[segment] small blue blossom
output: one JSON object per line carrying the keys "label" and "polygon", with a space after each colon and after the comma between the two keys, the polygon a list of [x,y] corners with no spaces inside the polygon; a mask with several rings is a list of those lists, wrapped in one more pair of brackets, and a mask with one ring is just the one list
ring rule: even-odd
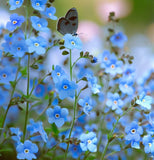
{"label": "small blue blossom", "polygon": [[113,55],[109,58],[111,59],[107,62],[109,63],[106,63],[106,65],[105,72],[110,74],[114,76],[117,74],[121,74],[122,72],[122,68],[123,62],[118,60],[117,59],[115,55]]}
{"label": "small blue blossom", "polygon": [[48,141],[48,137],[46,133],[43,128],[43,123],[39,121],[40,122],[34,122],[34,120],[32,119],[30,119],[30,123],[31,124],[27,125],[27,129],[30,133],[30,135],[32,135],[36,133],[37,133],[38,136],[38,133],[40,138],[41,136],[41,140],[42,138],[44,142],[47,142]]}
{"label": "small blue blossom", "polygon": [[24,0],[9,0],[9,3],[11,7],[10,6],[10,10],[15,10],[16,8],[20,8],[22,5]]}
{"label": "small blue blossom", "polygon": [[110,40],[113,46],[120,48],[123,48],[125,43],[126,41],[127,43],[127,36],[122,33],[123,32],[119,32],[110,37]]}
{"label": "small blue blossom", "polygon": [[96,152],[97,150],[97,141],[96,134],[94,132],[90,132],[87,134],[83,134],[85,133],[81,134],[80,138],[79,138],[81,142],[80,141],[80,146],[82,150],[82,151],[86,151],[89,150],[91,152]]}
{"label": "small blue blossom", "polygon": [[44,37],[39,36],[37,37],[31,37],[31,38],[26,40],[26,44],[28,45],[29,54],[30,53],[34,52],[39,55],[45,54],[46,50],[45,48],[47,47],[47,43],[46,39],[42,38]]}
{"label": "small blue blossom", "polygon": [[16,69],[14,67],[10,66],[7,66],[3,68],[1,66],[0,69],[0,83],[9,84],[11,83],[9,82],[15,79],[15,75]]}
{"label": "small blue blossom", "polygon": [[67,108],[62,108],[62,110],[60,106],[55,106],[53,110],[52,108],[47,109],[46,114],[47,114],[49,123],[55,123],[58,128],[62,127],[67,119],[67,117],[68,113],[69,113]]}
{"label": "small blue blossom", "polygon": [[34,90],[34,95],[37,97],[44,97],[46,92],[45,93],[46,89],[45,86],[43,84],[40,84],[36,85],[36,86]]}
{"label": "small blue blossom", "polygon": [[80,68],[79,73],[77,75],[78,78],[80,79],[84,77],[88,77],[86,76],[92,77],[93,76],[93,72],[92,71],[90,68],[84,68],[83,66],[79,66]]}
{"label": "small blue blossom", "polygon": [[6,29],[7,29],[12,32],[13,31],[18,27],[20,27],[25,20],[24,16],[17,16],[19,15],[15,13],[11,15],[10,18],[10,23],[9,21],[6,25]]}
{"label": "small blue blossom", "polygon": [[134,83],[132,79],[128,79],[122,78],[121,80],[120,78],[119,86],[119,90],[120,88],[121,92],[130,96],[131,95],[133,95],[134,91],[133,85]]}
{"label": "small blue blossom", "polygon": [[44,11],[46,4],[47,0],[31,0],[32,6],[33,8],[40,11]]}
{"label": "small blue blossom", "polygon": [[151,96],[146,95],[143,91],[139,97],[139,99],[137,99],[136,103],[142,106],[144,108],[142,109],[146,109],[150,110],[151,108],[152,101],[153,101]]}
{"label": "small blue blossom", "polygon": [[57,143],[57,141],[53,138],[52,138],[48,140],[46,145],[48,149],[50,149],[54,147]]}
{"label": "small blue blossom", "polygon": [[15,141],[16,141],[18,145],[20,142],[21,136],[24,134],[19,130],[21,129],[17,128],[11,127],[10,130],[12,135],[11,138]]}
{"label": "small blue blossom", "polygon": [[93,108],[93,102],[91,98],[90,97],[86,97],[83,99],[79,99],[78,104],[79,102],[79,106],[80,104],[83,108],[84,113],[88,115],[89,115],[89,113]]}
{"label": "small blue blossom", "polygon": [[31,16],[30,20],[31,20],[33,28],[38,31],[48,32],[49,30],[49,28],[47,28],[48,24],[47,20],[43,18],[40,18],[36,16]]}
{"label": "small blue blossom", "polygon": [[3,52],[4,51],[0,50],[0,61],[1,59]]}
{"label": "small blue blossom", "polygon": [[65,34],[63,38],[64,40],[64,46],[69,49],[80,49],[78,50],[82,49],[82,43],[79,37],[78,36],[74,36],[70,34]]}
{"label": "small blue blossom", "polygon": [[53,70],[51,75],[53,79],[54,83],[58,83],[60,80],[68,78],[67,77],[67,76],[64,70],[58,65],[57,65],[54,70]]}
{"label": "small blue blossom", "polygon": [[69,150],[71,153],[72,157],[76,159],[81,155],[82,151],[80,145],[71,144]]}
{"label": "small blue blossom", "polygon": [[21,143],[16,147],[17,154],[17,158],[20,159],[27,159],[28,160],[37,159],[37,156],[36,158],[35,153],[39,152],[38,151],[38,149],[37,145],[28,140],[27,140],[23,143],[25,144]]}
{"label": "small blue blossom", "polygon": [[77,84],[75,82],[67,80],[68,79],[61,79],[63,80],[59,81],[59,83],[56,83],[55,86],[57,89],[59,94],[59,98],[63,100],[64,99],[68,97],[74,98],[75,94],[75,90],[77,89]]}
{"label": "small blue blossom", "polygon": [[113,93],[108,93],[107,98],[106,105],[111,108],[113,109],[111,110],[116,110],[117,115],[118,114],[121,114],[123,112],[122,109],[121,109],[124,104],[122,100],[121,101],[120,97],[118,93],[111,94]]}
{"label": "small blue blossom", "polygon": [[143,133],[143,128],[140,126],[139,126],[137,122],[133,121],[132,123],[127,126],[126,125],[125,131],[127,135],[125,137],[126,140],[130,142],[131,142],[131,147],[134,148],[138,148],[139,149],[140,148],[139,143],[141,139],[140,135],[144,134]]}
{"label": "small blue blossom", "polygon": [[54,14],[56,13],[56,8],[52,6],[50,8],[46,8],[45,12],[43,14],[47,16],[49,18],[53,20],[57,20],[57,18]]}
{"label": "small blue blossom", "polygon": [[12,44],[12,47],[10,53],[15,57],[23,57],[24,55],[28,50],[27,46],[25,45],[25,41],[23,40],[19,41],[17,41],[17,42]]}
{"label": "small blue blossom", "polygon": [[101,87],[98,83],[97,85],[97,78],[93,76],[89,75],[85,76],[87,77],[88,83],[91,88],[92,93],[96,94],[100,92]]}
{"label": "small blue blossom", "polygon": [[153,138],[149,135],[145,136],[144,136],[142,141],[144,146],[144,149],[145,153],[150,153],[154,154],[154,138]]}
{"label": "small blue blossom", "polygon": [[110,63],[110,61],[111,53],[107,50],[105,50],[101,55],[100,59],[101,63],[101,68],[106,68],[106,64]]}

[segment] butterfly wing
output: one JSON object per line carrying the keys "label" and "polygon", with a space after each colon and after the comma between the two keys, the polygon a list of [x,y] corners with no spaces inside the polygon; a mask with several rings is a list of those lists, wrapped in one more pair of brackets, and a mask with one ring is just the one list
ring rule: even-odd
{"label": "butterfly wing", "polygon": [[66,33],[70,33],[69,30],[70,27],[71,29],[71,23],[65,18],[63,17],[59,19],[57,26],[57,30],[63,35],[68,34]]}
{"label": "butterfly wing", "polygon": [[57,29],[60,33],[64,35],[68,33],[72,34],[76,34],[76,33],[78,26],[78,14],[76,9],[75,8],[71,8],[66,14],[65,17],[63,17],[58,20]]}
{"label": "butterfly wing", "polygon": [[71,22],[71,27],[68,29],[70,29],[70,33],[73,34],[75,34],[77,32],[78,24],[78,13],[76,9],[77,8],[72,8],[66,13],[65,17],[68,21],[69,19],[70,24]]}

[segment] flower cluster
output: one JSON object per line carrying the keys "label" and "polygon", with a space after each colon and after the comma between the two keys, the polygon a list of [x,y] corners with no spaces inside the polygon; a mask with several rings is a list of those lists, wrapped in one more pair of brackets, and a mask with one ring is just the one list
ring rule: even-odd
{"label": "flower cluster", "polygon": [[[76,8],[70,9],[65,16],[59,19],[58,23],[65,34],[61,37],[50,29],[51,22],[57,20],[56,11],[52,0],[26,0],[9,0],[10,10],[14,12],[15,9],[22,8],[26,11],[26,15],[11,14],[9,22],[7,22],[6,27],[0,26],[0,159],[25,159],[29,160],[36,159],[63,159],[67,160],[78,159],[88,159],[92,160],[97,159],[132,159],[154,157],[154,130],[153,93],[153,69],[139,80],[132,65],[134,56],[126,55],[125,45],[128,40],[126,35],[122,32],[117,32],[115,28],[109,28],[109,35],[106,39],[109,45],[97,56],[86,49],[86,43],[82,42],[78,34],[72,34],[72,30],[76,32],[77,28],[78,16]],[[116,25],[117,21],[112,12],[108,19]]]}

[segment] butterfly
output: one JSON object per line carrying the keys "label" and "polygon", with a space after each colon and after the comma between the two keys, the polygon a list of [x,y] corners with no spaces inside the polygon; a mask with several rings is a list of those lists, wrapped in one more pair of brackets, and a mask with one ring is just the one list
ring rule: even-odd
{"label": "butterfly", "polygon": [[57,31],[58,31],[63,35],[67,34],[68,33],[73,35],[77,35],[77,32],[76,34],[78,27],[78,13],[76,9],[77,8],[73,8],[69,9],[65,16],[66,17],[62,17],[58,20],[57,27]]}

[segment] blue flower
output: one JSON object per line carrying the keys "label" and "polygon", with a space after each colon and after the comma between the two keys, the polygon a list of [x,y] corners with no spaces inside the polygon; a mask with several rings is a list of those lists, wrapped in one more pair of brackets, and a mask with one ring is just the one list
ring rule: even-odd
{"label": "blue flower", "polygon": [[2,56],[3,51],[1,49],[0,51],[0,61]]}
{"label": "blue flower", "polygon": [[89,150],[91,152],[96,152],[97,150],[97,141],[96,134],[94,132],[90,132],[87,134],[83,134],[85,133],[81,134],[80,138],[79,138],[81,142],[80,141],[80,146],[82,150],[82,151],[86,151]]}
{"label": "blue flower", "polygon": [[122,32],[119,32],[110,37],[110,40],[113,46],[120,48],[123,48],[125,43],[127,40],[126,34],[125,36]]}
{"label": "blue flower", "polygon": [[136,103],[142,106],[144,108],[142,109],[146,109],[150,110],[151,108],[152,101],[153,101],[151,96],[146,95],[143,91],[139,97],[139,99],[137,99]]}
{"label": "blue flower", "polygon": [[59,93],[59,98],[63,100],[64,99],[68,97],[74,98],[75,94],[75,90],[77,89],[77,86],[75,82],[67,80],[68,79],[61,79],[63,80],[59,81],[59,83],[56,83],[55,86],[57,89]]}
{"label": "blue flower", "polygon": [[133,95],[134,91],[133,84],[134,83],[132,79],[127,79],[124,78],[120,79],[119,89],[120,89],[122,93],[129,95]]}
{"label": "blue flower", "polygon": [[126,140],[130,142],[131,142],[131,147],[134,148],[138,148],[139,149],[140,148],[139,143],[141,139],[140,135],[144,134],[143,133],[143,128],[140,126],[139,126],[137,122],[133,121],[132,123],[128,125],[125,129],[125,131],[127,135],[125,137]]}
{"label": "blue flower", "polygon": [[76,159],[81,155],[82,151],[80,145],[71,144],[69,150],[71,153],[72,157]]}
{"label": "blue flower", "polygon": [[101,63],[101,68],[106,68],[106,63],[107,65],[110,61],[111,53],[107,50],[105,50],[101,55],[100,59]]}
{"label": "blue flower", "polygon": [[153,138],[149,135],[145,136],[144,136],[142,141],[144,146],[144,149],[145,153],[150,153],[154,154],[154,138]]}
{"label": "blue flower", "polygon": [[28,140],[27,140],[23,143],[25,144],[21,143],[16,147],[16,151],[19,152],[17,154],[17,158],[20,159],[27,159],[28,160],[37,159],[37,158],[34,153],[37,153],[38,152],[38,148],[37,145]]}
{"label": "blue flower", "polygon": [[11,15],[10,18],[10,23],[9,21],[6,25],[6,29],[10,30],[8,31],[13,31],[18,27],[20,27],[25,20],[24,16],[17,16],[19,15],[15,13]]}
{"label": "blue flower", "polygon": [[45,86],[43,84],[39,84],[35,87],[34,94],[37,98],[38,97],[44,97],[44,96],[46,92],[45,93],[46,89]]}
{"label": "blue flower", "polygon": [[48,24],[47,20],[43,18],[40,18],[36,16],[31,16],[30,20],[31,20],[33,28],[38,31],[42,31],[47,32],[49,31],[49,28],[47,28]]}
{"label": "blue flower", "polygon": [[44,11],[46,4],[47,0],[31,0],[32,6],[33,8],[40,11]]}
{"label": "blue flower", "polygon": [[67,77],[67,76],[64,70],[58,65],[57,65],[54,70],[53,70],[51,75],[53,79],[54,83],[58,83],[60,80],[68,78]]}
{"label": "blue flower", "polygon": [[111,110],[116,110],[117,115],[118,114],[121,114],[122,113],[122,109],[121,109],[123,105],[124,105],[122,99],[121,101],[120,97],[118,93],[115,93],[113,94],[109,92],[107,96],[107,98],[106,105],[111,108],[113,109]]}
{"label": "blue flower", "polygon": [[96,94],[100,92],[101,87],[98,83],[97,85],[97,78],[93,76],[89,75],[85,76],[87,77],[88,83],[91,88],[92,93]]}
{"label": "blue flower", "polygon": [[57,141],[53,138],[52,138],[48,140],[46,145],[48,149],[50,149],[54,147],[57,143]]}
{"label": "blue flower", "polygon": [[9,84],[11,83],[9,82],[15,79],[15,75],[16,69],[13,67],[11,66],[7,66],[3,68],[0,67],[0,83]]}
{"label": "blue flower", "polygon": [[53,15],[56,13],[56,8],[52,6],[50,8],[46,8],[45,12],[42,14],[44,14],[49,18],[53,20],[57,20],[57,17]]}
{"label": "blue flower", "polygon": [[39,36],[37,37],[31,37],[31,38],[26,40],[26,44],[28,45],[29,53],[30,53],[34,52],[39,55],[45,54],[46,50],[45,47],[47,47],[47,43],[46,39],[42,38],[44,37]]}
{"label": "blue flower", "polygon": [[40,122],[34,122],[34,120],[32,119],[30,119],[30,123],[31,124],[27,125],[27,129],[30,133],[30,135],[32,135],[36,133],[37,133],[37,136],[39,133],[39,137],[37,137],[37,140],[40,136],[41,140],[42,138],[44,142],[47,142],[48,138],[47,134],[46,133],[43,128],[43,123],[39,121]]}
{"label": "blue flower", "polygon": [[47,109],[46,114],[47,114],[49,123],[55,123],[58,128],[62,127],[66,120],[67,120],[68,110],[67,108],[62,108],[62,110],[60,106],[55,106],[53,110],[52,108]]}
{"label": "blue flower", "polygon": [[108,73],[109,73],[114,76],[117,74],[121,74],[122,72],[122,68],[123,62],[118,60],[117,59],[115,55],[114,54],[110,57],[110,61],[109,59],[108,63],[106,63],[106,65],[105,72]]}
{"label": "blue flower", "polygon": [[27,46],[25,44],[25,40],[20,40],[22,41],[16,41],[16,43],[13,43],[12,46],[10,53],[13,55],[15,56],[13,57],[23,57],[24,55],[28,50]]}
{"label": "blue flower", "polygon": [[78,102],[80,106],[81,105],[83,108],[84,113],[87,113],[85,114],[89,115],[89,113],[93,108],[93,102],[91,98],[87,96],[86,98],[82,99],[81,98]]}
{"label": "blue flower", "polygon": [[2,43],[2,47],[3,47],[5,52],[7,53],[11,51],[12,44],[13,40],[13,37],[8,34],[5,34],[4,36],[4,40],[7,42]]}
{"label": "blue flower", "polygon": [[19,130],[21,129],[17,128],[11,127],[10,130],[12,135],[11,138],[15,141],[16,141],[18,145],[20,142],[21,136],[24,134]]}
{"label": "blue flower", "polygon": [[16,8],[20,8],[22,5],[24,0],[9,0],[9,3],[11,7],[10,6],[10,10],[15,10]]}
{"label": "blue flower", "polygon": [[74,36],[70,34],[65,34],[63,38],[64,40],[64,46],[69,49],[80,49],[78,50],[82,49],[82,43],[79,37],[78,36]]}

